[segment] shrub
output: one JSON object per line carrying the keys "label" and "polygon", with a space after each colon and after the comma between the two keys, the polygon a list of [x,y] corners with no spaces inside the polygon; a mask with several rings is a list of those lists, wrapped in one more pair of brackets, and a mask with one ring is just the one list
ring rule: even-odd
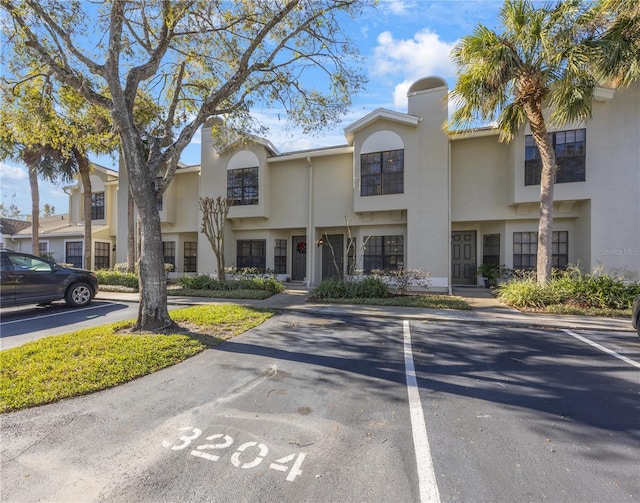
{"label": "shrub", "polygon": [[378,276],[388,285],[394,288],[394,293],[401,295],[405,295],[409,292],[410,286],[427,289],[428,287],[428,278],[430,274],[418,269],[400,269],[398,270],[390,270],[374,271],[374,276]]}
{"label": "shrub", "polygon": [[498,297],[503,301],[516,307],[527,308],[542,308],[553,305],[566,304],[592,309],[612,309],[621,310],[630,308],[635,297],[640,294],[640,283],[627,281],[621,277],[597,271],[593,274],[585,274],[577,267],[570,267],[563,271],[554,271],[550,283],[543,287],[538,285],[534,273],[521,273],[512,280],[499,285],[497,292]]}
{"label": "shrub", "polygon": [[274,276],[248,276],[226,281],[220,281],[207,275],[199,275],[197,276],[180,278],[179,282],[182,288],[194,290],[227,291],[234,290],[262,290],[267,291],[273,294],[284,291],[284,287]]}
{"label": "shrub", "polygon": [[95,272],[100,285],[105,285],[124,286],[129,288],[138,289],[138,278],[136,274],[109,270],[99,270]]}
{"label": "shrub", "polygon": [[331,279],[323,280],[319,286],[314,290],[313,294],[315,298],[320,299],[350,298],[384,298],[389,296],[389,290],[387,285],[379,276],[367,276],[359,280],[351,281],[336,279]]}

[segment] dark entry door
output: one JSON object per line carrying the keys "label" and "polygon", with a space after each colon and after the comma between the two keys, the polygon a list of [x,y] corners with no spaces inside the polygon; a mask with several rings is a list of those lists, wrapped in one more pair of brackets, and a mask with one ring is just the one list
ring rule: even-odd
{"label": "dark entry door", "polygon": [[463,285],[476,285],[476,231],[454,231],[452,234],[452,284]]}
{"label": "dark entry door", "polygon": [[292,268],[291,281],[303,281],[306,276],[306,247],[307,245],[305,236],[292,236]]}
{"label": "dark entry door", "polygon": [[322,256],[322,279],[336,278],[340,279],[343,277],[344,263],[343,235],[323,235]]}

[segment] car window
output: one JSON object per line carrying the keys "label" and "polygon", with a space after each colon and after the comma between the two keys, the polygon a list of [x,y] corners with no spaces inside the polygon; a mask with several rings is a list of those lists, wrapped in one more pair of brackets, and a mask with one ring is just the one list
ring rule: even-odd
{"label": "car window", "polygon": [[22,255],[9,255],[9,259],[13,266],[15,271],[25,271],[48,272],[52,271],[51,265],[47,262],[36,258]]}

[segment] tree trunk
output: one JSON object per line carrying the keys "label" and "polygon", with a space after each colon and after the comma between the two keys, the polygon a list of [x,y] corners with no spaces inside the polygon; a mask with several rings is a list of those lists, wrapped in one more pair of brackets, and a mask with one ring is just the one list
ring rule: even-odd
{"label": "tree trunk", "polygon": [[74,147],[72,150],[77,161],[80,175],[84,192],[83,196],[84,212],[83,210],[84,222],[84,268],[89,270],[92,269],[92,190],[90,176],[90,168],[88,160],[86,156],[82,154]]}
{"label": "tree trunk", "polygon": [[136,250],[136,231],[134,214],[135,216],[135,207],[132,193],[129,187],[127,202],[128,206],[127,221],[127,272],[131,273],[135,272]]}
{"label": "tree trunk", "polygon": [[135,330],[158,331],[171,327],[174,323],[169,316],[167,306],[167,281],[164,266],[160,218],[154,197],[137,205],[141,219],[144,224],[141,230],[141,251],[138,262],[138,274],[140,285],[140,302],[137,322],[135,326]]}
{"label": "tree trunk", "polygon": [[39,190],[37,172],[37,164],[28,164],[28,172],[31,192],[32,206],[32,253],[37,256],[40,256],[39,241]]}
{"label": "tree trunk", "polygon": [[551,278],[552,256],[553,223],[554,185],[554,180],[556,169],[556,161],[553,146],[548,136],[544,119],[541,108],[541,103],[524,107],[530,123],[531,132],[540,154],[542,165],[540,185],[540,209],[536,271],[538,284],[542,286],[547,285]]}
{"label": "tree trunk", "polygon": [[134,330],[138,331],[161,332],[176,325],[169,316],[167,305],[167,279],[165,274],[160,217],[157,206],[157,197],[155,191],[155,171],[148,166],[145,161],[144,148],[138,142],[135,132],[125,127],[120,132],[129,186],[138,212],[140,233],[138,262],[139,294],[140,299],[138,315]]}

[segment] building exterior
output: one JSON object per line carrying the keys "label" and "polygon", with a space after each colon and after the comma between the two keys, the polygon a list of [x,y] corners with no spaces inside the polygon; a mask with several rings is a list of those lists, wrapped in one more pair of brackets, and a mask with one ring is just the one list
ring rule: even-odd
{"label": "building exterior", "polygon": [[[227,197],[233,200],[225,229],[226,267],[254,267],[273,271],[281,278],[316,285],[325,278],[378,269],[417,269],[427,272],[433,291],[448,291],[452,285],[475,285],[481,283],[476,268],[486,262],[517,269],[535,267],[539,206],[539,158],[526,127],[511,143],[499,143],[497,131],[488,128],[465,132],[445,132],[447,85],[441,78],[429,77],[417,81],[409,88],[407,113],[378,109],[345,128],[346,145],[282,154],[267,140],[233,143],[224,148],[215,148],[210,132],[221,123],[215,119],[203,126],[201,166],[180,166],[160,204],[165,262],[175,265],[175,275],[216,272],[216,260],[209,243],[201,231],[200,197]],[[555,190],[554,265],[578,264],[585,271],[601,268],[640,280],[640,83],[626,90],[599,89],[593,105],[592,120],[551,130],[558,160]],[[104,190],[105,218],[95,222],[94,244],[108,242],[115,250],[108,263],[127,262],[127,181],[112,171],[96,168],[94,191]],[[70,189],[69,231],[81,223],[80,188]],[[63,243],[81,238],[65,236]]]}
{"label": "building exterior", "polygon": [[[39,237],[40,247],[39,254],[61,263],[72,264],[76,267],[84,267],[84,225],[83,198],[84,190],[80,182],[63,188],[69,195],[69,205],[67,214],[40,217],[40,226]],[[90,176],[92,188],[92,269],[105,269],[113,267],[116,225],[116,195],[118,187],[118,172],[92,163]],[[3,243],[15,251],[32,252],[32,241],[31,222],[27,223],[9,235],[3,235]]]}

